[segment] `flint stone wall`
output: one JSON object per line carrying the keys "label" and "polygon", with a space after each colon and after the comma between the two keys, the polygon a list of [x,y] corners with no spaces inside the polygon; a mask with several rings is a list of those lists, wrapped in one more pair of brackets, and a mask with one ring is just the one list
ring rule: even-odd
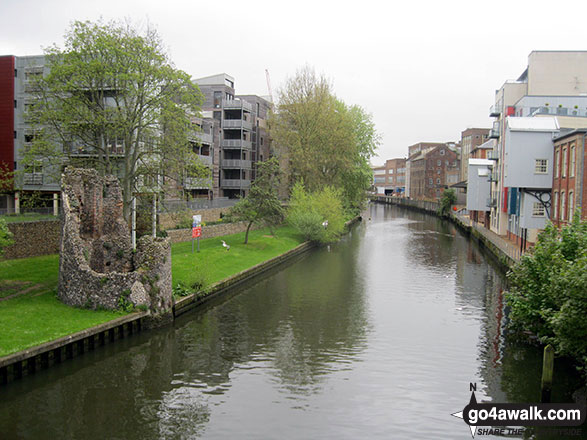
{"label": "flint stone wall", "polygon": [[67,168],[62,179],[62,190],[64,215],[60,251],[59,286],[58,292],[62,301],[70,305],[94,309],[99,308],[116,309],[129,303],[139,306],[146,306],[154,314],[164,313],[172,308],[171,262],[171,248],[168,240],[143,237],[138,241],[136,253],[132,251],[129,230],[122,213],[122,193],[117,179],[112,176],[102,177],[94,170]]}

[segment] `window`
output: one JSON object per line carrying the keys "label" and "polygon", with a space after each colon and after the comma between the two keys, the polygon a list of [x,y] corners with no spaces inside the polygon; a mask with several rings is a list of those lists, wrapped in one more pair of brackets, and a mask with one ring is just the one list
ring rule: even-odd
{"label": "window", "polygon": [[554,210],[553,214],[553,218],[554,220],[558,220],[558,209],[559,199],[559,195],[558,191],[554,193],[554,203],[553,210]]}
{"label": "window", "polygon": [[574,212],[573,213],[574,207],[574,193],[571,191],[570,190],[568,197],[568,214],[567,219],[568,217],[569,221],[572,221]]}
{"label": "window", "polygon": [[441,170],[439,169],[437,169],[437,174],[440,175],[441,174]]}
{"label": "window", "polygon": [[441,160],[437,160],[437,166],[440,167],[442,163],[442,161]]}
{"label": "window", "polygon": [[561,173],[563,178],[567,176],[567,168],[568,164],[567,149],[565,148],[563,148],[562,153],[562,169]]}
{"label": "window", "polygon": [[569,176],[571,177],[575,177],[576,156],[576,151],[574,143],[571,147],[570,154],[570,165]]}
{"label": "window", "polygon": [[14,107],[16,110],[17,106],[17,100],[14,100]]}
{"label": "window", "polygon": [[560,166],[560,148],[558,148],[556,149],[555,160],[555,178],[558,178],[560,174],[559,170]]}
{"label": "window", "polygon": [[263,146],[264,142],[264,138],[262,137],[261,136],[260,141],[261,146]]}
{"label": "window", "polygon": [[564,191],[561,194],[560,214],[560,218],[559,220],[563,221],[565,220],[566,204],[566,195]]}
{"label": "window", "polygon": [[548,169],[548,163],[547,159],[536,159],[535,162],[535,174],[546,174]]}
{"label": "window", "polygon": [[545,215],[545,208],[543,204],[539,202],[534,202],[533,205],[532,216],[535,217],[544,217]]}
{"label": "window", "polygon": [[433,179],[431,178],[429,178],[429,185],[433,185]]}
{"label": "window", "polygon": [[441,150],[440,151],[440,155],[445,155],[445,150],[443,149]]}
{"label": "window", "polygon": [[437,178],[436,181],[437,184],[440,184],[441,183],[441,179],[439,178]]}

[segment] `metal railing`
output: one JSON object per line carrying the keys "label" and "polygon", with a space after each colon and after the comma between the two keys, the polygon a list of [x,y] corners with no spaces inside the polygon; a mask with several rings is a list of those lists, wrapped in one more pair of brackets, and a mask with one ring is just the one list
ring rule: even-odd
{"label": "metal railing", "polygon": [[243,189],[250,188],[251,184],[251,180],[239,179],[221,179],[220,185],[223,189],[224,188]]}
{"label": "metal railing", "polygon": [[248,121],[241,119],[225,119],[223,122],[223,128],[228,129],[240,129],[251,130],[252,128],[252,123]]}
{"label": "metal railing", "polygon": [[236,100],[223,100],[222,103],[224,109],[242,109],[248,111],[252,111],[252,106],[249,102],[238,99],[234,99]]}
{"label": "metal railing", "polygon": [[225,168],[234,168],[251,169],[252,165],[252,161],[248,160],[230,159],[223,159],[221,162],[222,167]]}
{"label": "metal railing", "polygon": [[221,144],[223,148],[246,149],[251,149],[252,145],[251,141],[244,140],[240,139],[232,140],[234,139],[224,139]]}
{"label": "metal railing", "polygon": [[43,176],[44,177],[42,173],[25,173],[23,177],[23,181],[24,185],[43,185],[44,180]]}
{"label": "metal railing", "polygon": [[178,200],[162,202],[159,212],[175,212],[187,210],[199,210],[208,209],[225,208],[233,206],[238,202],[238,199],[230,199],[224,197],[211,200],[205,199],[196,199],[189,201]]}

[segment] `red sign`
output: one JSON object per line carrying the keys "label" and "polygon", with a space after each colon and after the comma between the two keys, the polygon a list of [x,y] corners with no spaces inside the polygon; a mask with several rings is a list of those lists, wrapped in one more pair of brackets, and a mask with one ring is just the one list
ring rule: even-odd
{"label": "red sign", "polygon": [[198,238],[200,237],[202,232],[202,228],[201,226],[197,226],[197,227],[192,228],[192,238]]}

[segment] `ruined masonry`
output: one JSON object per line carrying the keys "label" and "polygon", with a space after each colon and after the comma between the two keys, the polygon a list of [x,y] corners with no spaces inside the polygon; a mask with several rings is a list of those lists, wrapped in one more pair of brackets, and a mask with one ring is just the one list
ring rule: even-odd
{"label": "ruined masonry", "polygon": [[112,309],[125,308],[131,304],[150,310],[152,316],[163,317],[172,309],[171,251],[169,240],[142,236],[138,241],[136,253],[132,251],[129,229],[123,217],[122,193],[117,178],[113,176],[102,177],[94,170],[67,167],[62,178],[62,189],[64,216],[60,250],[59,285],[59,296],[64,303],[74,306],[95,309],[99,308]]}

